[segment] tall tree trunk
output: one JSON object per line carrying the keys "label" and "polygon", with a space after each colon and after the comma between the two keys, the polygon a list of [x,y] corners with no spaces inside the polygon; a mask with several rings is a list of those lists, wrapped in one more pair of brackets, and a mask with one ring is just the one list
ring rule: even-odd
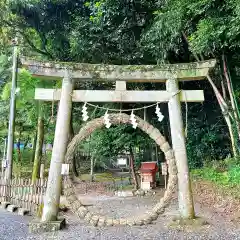
{"label": "tall tree trunk", "polygon": [[26,149],[29,142],[29,136],[26,141],[24,143],[23,149],[25,150]]}
{"label": "tall tree trunk", "polygon": [[[207,76],[206,76],[209,82],[212,87],[215,94],[218,99],[219,104],[221,104],[224,111],[225,112],[227,112],[231,118],[233,118],[232,114],[228,111],[229,109],[229,108],[226,102],[220,93],[218,89],[214,83],[212,79],[209,75],[208,73]],[[182,34],[187,44],[189,45],[189,43],[186,35],[183,31]],[[198,61],[200,61],[199,57],[193,52],[192,51],[194,58]],[[204,60],[202,54],[201,56],[201,60]]]}
{"label": "tall tree trunk", "polygon": [[91,165],[90,174],[90,178],[92,179],[90,179],[92,183],[94,179],[94,160],[92,156],[90,156],[91,160]]}
{"label": "tall tree trunk", "polygon": [[73,158],[72,170],[73,172],[76,177],[79,177],[79,174],[77,170],[76,157],[74,153]]}
{"label": "tall tree trunk", "polygon": [[230,139],[231,141],[233,155],[235,158],[238,154],[237,153],[237,149],[236,142],[234,136],[233,126],[232,125],[231,120],[228,114],[224,114],[224,110],[222,104],[221,106],[220,101],[218,97],[217,98],[218,102],[222,112],[228,128],[229,132]]}
{"label": "tall tree trunk", "polygon": [[20,144],[21,135],[21,131],[19,131],[19,136],[17,142],[17,157],[18,171],[18,176],[20,179],[21,175],[21,171],[22,167],[21,160],[21,151],[20,146],[21,142]]}
{"label": "tall tree trunk", "polygon": [[32,142],[33,146],[32,147],[32,153],[31,160],[30,164],[32,164],[34,161],[36,149],[37,137],[37,129],[36,132],[34,135]]}
{"label": "tall tree trunk", "polygon": [[21,161],[21,151],[20,147],[21,143],[20,142],[21,136],[21,132],[19,132],[19,137],[17,141],[17,161],[20,165]]}
{"label": "tall tree trunk", "polygon": [[227,86],[229,94],[231,104],[233,112],[234,120],[238,135],[238,139],[240,139],[240,131],[239,118],[238,114],[237,109],[234,98],[234,93],[230,79],[228,73],[225,59],[224,54],[222,57],[224,70],[224,74],[227,84]]}
{"label": "tall tree trunk", "polygon": [[[68,142],[70,143],[74,136],[73,121],[73,117],[71,114],[71,118],[69,128],[69,133]],[[72,169],[73,172],[75,177],[78,177],[79,175],[78,171],[77,170],[76,159],[77,161],[75,154],[73,154],[73,158]]]}
{"label": "tall tree trunk", "polygon": [[43,145],[44,133],[44,120],[40,110],[38,118],[38,126],[37,135],[36,148],[34,160],[33,170],[32,177],[32,181],[35,182],[40,176],[40,169],[42,154]]}
{"label": "tall tree trunk", "polygon": [[93,177],[94,173],[94,160],[92,155],[91,157],[91,136],[90,134],[89,141],[89,148],[88,155],[90,159],[91,163],[90,168],[90,179],[92,183],[93,181],[93,179],[94,175]]}
{"label": "tall tree trunk", "polygon": [[16,109],[16,90],[18,71],[18,48],[17,44],[14,44],[13,53],[13,57],[12,76],[11,97],[10,98],[10,110],[9,121],[8,132],[7,151],[6,156],[7,166],[5,174],[5,178],[8,180],[12,179],[13,162],[14,142],[15,121]]}
{"label": "tall tree trunk", "polygon": [[[237,154],[237,145],[234,137],[234,133],[230,117],[228,116],[226,116],[224,117],[226,122],[229,129],[229,132],[231,143],[233,156],[236,156]],[[221,82],[222,90],[224,99],[225,101],[227,97],[226,96],[226,91],[225,86],[223,80]],[[221,106],[219,102],[220,108]],[[217,99],[218,101],[220,100],[218,99]],[[222,108],[221,110],[223,111]]]}
{"label": "tall tree trunk", "polygon": [[144,121],[147,121],[147,108],[144,108]]}
{"label": "tall tree trunk", "polygon": [[208,74],[207,77],[213,88],[217,99],[222,112],[224,118],[228,128],[231,142],[233,155],[236,156],[237,156],[237,149],[235,140],[234,135],[233,127],[231,121],[231,117],[234,121],[234,119],[232,115],[229,111],[228,106],[226,109],[226,107],[223,103],[224,99],[222,102],[222,97],[220,93],[218,91],[210,76]]}
{"label": "tall tree trunk", "polygon": [[139,185],[138,183],[136,174],[134,164],[134,156],[133,151],[131,145],[129,150],[130,152],[130,166],[132,174],[133,182],[134,180],[135,189],[139,189]]}
{"label": "tall tree trunk", "polygon": [[223,97],[225,101],[226,99],[226,91],[223,80],[221,82]]}
{"label": "tall tree trunk", "polygon": [[69,127],[69,131],[68,142],[70,143],[74,136],[73,121],[73,117],[71,116],[70,124]]}
{"label": "tall tree trunk", "polygon": [[156,143],[155,148],[155,161],[158,162],[158,145]]}
{"label": "tall tree trunk", "polygon": [[[226,122],[227,126],[229,130],[229,133],[232,146],[233,155],[236,156],[237,156],[237,149],[234,137],[234,133],[232,124],[231,123],[231,119],[235,120],[234,119],[234,116],[229,112],[229,108],[226,102],[220,93],[218,89],[211,78],[208,73],[207,76],[206,76],[209,82],[212,87],[217,99],[222,112],[224,118]],[[183,31],[182,33],[184,38],[187,44],[189,44],[186,34]],[[192,53],[196,60],[199,61],[198,55],[193,52]],[[203,61],[203,56],[202,59]]]}

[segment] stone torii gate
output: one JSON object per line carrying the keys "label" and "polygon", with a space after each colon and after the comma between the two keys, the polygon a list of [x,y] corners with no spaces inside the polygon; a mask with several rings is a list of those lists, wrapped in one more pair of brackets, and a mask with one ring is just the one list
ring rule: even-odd
{"label": "stone torii gate", "polygon": [[[185,137],[183,131],[183,123],[181,111],[181,101],[186,102],[200,102],[204,101],[204,95],[202,90],[193,90],[187,91],[183,90],[179,90],[178,81],[204,80],[210,69],[214,67],[216,62],[215,60],[186,64],[161,65],[153,66],[137,66],[106,65],[98,64],[85,64],[50,62],[41,62],[33,60],[22,59],[22,66],[26,68],[35,76],[51,80],[62,79],[62,88],[57,90],[51,89],[43,89],[37,88],[35,94],[35,99],[45,101],[60,101],[56,124],[55,135],[47,188],[42,219],[42,222],[48,222],[57,220],[61,189],[61,169],[67,147],[67,140],[72,106],[72,102],[140,102],[144,103],[151,102],[168,102],[170,124],[171,130],[172,146],[174,151],[178,173],[178,191],[179,209],[181,217],[186,218],[190,218],[194,217],[194,208],[191,190],[187,160]],[[73,82],[76,81],[105,81],[116,82],[116,89],[112,91],[106,90],[73,90]],[[130,91],[126,90],[126,82],[162,82],[166,84],[166,91]]]}

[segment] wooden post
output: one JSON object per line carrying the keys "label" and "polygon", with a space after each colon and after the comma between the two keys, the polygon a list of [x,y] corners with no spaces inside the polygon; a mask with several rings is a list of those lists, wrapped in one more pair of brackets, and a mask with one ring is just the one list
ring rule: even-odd
{"label": "wooden post", "polygon": [[172,145],[176,159],[176,163],[178,171],[178,194],[179,208],[180,214],[182,218],[190,218],[188,219],[194,218],[195,214],[194,211],[194,207],[189,172],[187,156],[185,139],[184,132],[183,120],[182,119],[181,106],[179,94],[176,93],[179,91],[177,79],[169,79],[166,83],[166,87],[167,91],[172,93],[172,96],[168,103],[169,115],[171,131]]}
{"label": "wooden post", "polygon": [[167,188],[167,175],[164,175],[164,184],[166,190]]}
{"label": "wooden post", "polygon": [[44,164],[41,164],[40,167],[40,179],[43,180],[44,178],[45,169],[44,168]]}
{"label": "wooden post", "polygon": [[90,175],[90,179],[91,177],[90,181],[93,182],[94,178],[94,161],[93,156],[89,156],[91,157],[91,164]]}
{"label": "wooden post", "polygon": [[62,182],[61,172],[67,147],[68,141],[69,131],[69,127],[71,115],[72,103],[72,99],[73,83],[68,71],[67,70],[65,76],[62,82],[62,92],[59,107],[56,125],[54,142],[50,167],[49,171],[49,175],[47,187],[46,194],[44,201],[44,205],[42,219],[43,222],[52,221],[56,220],[58,215],[59,205],[61,192]]}

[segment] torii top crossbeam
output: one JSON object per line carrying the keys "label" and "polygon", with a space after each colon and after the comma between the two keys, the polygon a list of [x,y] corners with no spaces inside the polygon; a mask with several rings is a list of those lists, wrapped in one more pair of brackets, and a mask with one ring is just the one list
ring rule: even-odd
{"label": "torii top crossbeam", "polygon": [[71,78],[79,80],[92,80],[111,81],[115,82],[116,80],[120,81],[133,82],[165,82],[167,79],[172,78],[178,79],[179,81],[196,80],[201,80],[205,78],[211,68],[215,66],[217,60],[209,60],[207,61],[182,64],[173,64],[151,65],[112,65],[96,64],[74,63],[52,62],[44,62],[33,60],[25,59],[21,59],[22,66],[28,69],[34,75],[40,77],[52,79],[56,79],[63,78],[67,69],[71,71]]}

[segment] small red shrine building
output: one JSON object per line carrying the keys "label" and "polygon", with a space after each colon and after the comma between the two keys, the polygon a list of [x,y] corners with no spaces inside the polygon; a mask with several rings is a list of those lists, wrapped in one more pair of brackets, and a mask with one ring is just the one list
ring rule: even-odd
{"label": "small red shrine building", "polygon": [[149,190],[156,187],[156,174],[158,170],[157,162],[143,162],[142,161],[140,170],[141,180],[141,189],[145,190]]}

